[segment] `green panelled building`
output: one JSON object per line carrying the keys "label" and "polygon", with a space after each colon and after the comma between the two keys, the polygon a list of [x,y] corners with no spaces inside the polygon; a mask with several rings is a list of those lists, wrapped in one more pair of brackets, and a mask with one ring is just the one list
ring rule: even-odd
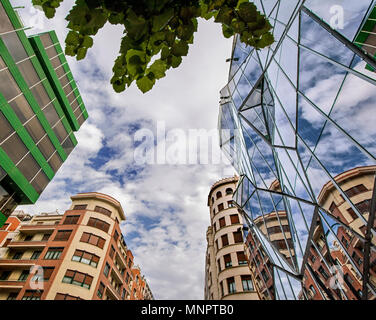
{"label": "green panelled building", "polygon": [[17,205],[34,204],[77,144],[74,132],[78,131],[88,117],[84,104],[55,32],[48,32],[29,37],[25,33],[25,29],[18,15],[8,0],[0,0],[0,228]]}

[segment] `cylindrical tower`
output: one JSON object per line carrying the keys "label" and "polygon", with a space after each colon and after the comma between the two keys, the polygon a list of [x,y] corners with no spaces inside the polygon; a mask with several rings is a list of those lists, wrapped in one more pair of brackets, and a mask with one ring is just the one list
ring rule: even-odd
{"label": "cylindrical tower", "polygon": [[259,297],[254,287],[254,282],[249,268],[248,261],[245,254],[243,236],[243,220],[238,210],[232,203],[232,198],[239,178],[237,176],[218,181],[212,186],[208,196],[208,205],[210,209],[211,226],[208,231],[207,235],[208,247],[206,261],[206,276],[205,299],[242,300],[259,300]]}

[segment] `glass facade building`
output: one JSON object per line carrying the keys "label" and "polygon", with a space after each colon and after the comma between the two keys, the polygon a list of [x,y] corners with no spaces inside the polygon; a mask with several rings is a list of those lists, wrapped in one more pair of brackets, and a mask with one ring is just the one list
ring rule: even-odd
{"label": "glass facade building", "polygon": [[[255,265],[258,270],[266,291],[264,296],[279,299],[376,299],[375,257],[376,243],[375,215],[376,201],[374,188],[376,167],[376,85],[376,1],[330,0],[326,1],[308,0],[255,0],[255,5],[269,18],[276,42],[268,48],[257,50],[243,44],[235,36],[228,84],[222,89],[219,121],[220,145],[241,177],[234,195],[234,201],[244,216],[248,229],[245,239],[254,246],[250,251],[252,260],[258,255]],[[279,240],[275,242],[273,232],[267,225],[271,212],[280,226],[278,230]],[[288,228],[281,222],[288,218]],[[266,281],[273,278],[273,286]]]}
{"label": "glass facade building", "polygon": [[18,204],[34,204],[38,198],[77,144],[74,132],[78,130],[88,116],[79,92],[60,45],[55,32],[49,32],[28,38],[25,33],[25,29],[20,18],[8,0],[0,0],[0,7],[0,227]]}

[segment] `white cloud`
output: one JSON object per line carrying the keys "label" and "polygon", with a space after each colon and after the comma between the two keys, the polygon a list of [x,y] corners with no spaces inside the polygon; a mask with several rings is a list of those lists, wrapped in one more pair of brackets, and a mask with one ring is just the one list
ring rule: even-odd
{"label": "white cloud", "polygon": [[[130,172],[136,168],[133,158],[133,134],[131,129],[134,124],[153,130],[157,121],[165,121],[167,129],[213,129],[217,127],[219,91],[227,81],[228,66],[225,61],[231,54],[231,41],[223,38],[220,27],[211,22],[200,22],[194,45],[180,67],[167,72],[167,77],[159,81],[151,92],[142,95],[134,85],[122,94],[115,94],[110,85],[111,69],[119,47],[121,33],[118,27],[106,26],[95,39],[95,44],[84,61],[79,62],[67,57],[89,114],[89,119],[77,134],[79,144],[44,192],[36,205],[23,207],[25,211],[35,213],[59,210],[62,214],[70,205],[70,196],[78,192],[96,191],[106,193],[119,200],[125,209],[127,220],[122,227],[126,241],[147,279],[156,298],[163,299],[202,299],[204,290],[204,268],[206,244],[206,229],[209,224],[209,212],[207,206],[207,197],[211,184],[224,176],[232,175],[234,171],[225,165],[201,165],[179,166],[155,165],[147,166],[130,177]],[[65,34],[67,33],[65,17],[73,1],[64,1],[62,7],[58,9],[56,18],[45,22],[44,30],[33,30],[29,33],[55,29],[63,47]],[[21,12],[26,24],[30,21],[29,6]],[[116,152],[109,156],[100,151],[105,146]],[[26,5],[21,1],[13,1],[13,5]]]}

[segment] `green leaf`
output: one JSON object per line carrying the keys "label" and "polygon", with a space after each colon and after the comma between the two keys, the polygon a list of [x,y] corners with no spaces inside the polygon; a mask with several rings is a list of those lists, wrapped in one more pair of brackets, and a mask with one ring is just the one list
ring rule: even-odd
{"label": "green leaf", "polygon": [[219,10],[218,14],[215,19],[215,22],[226,23],[224,24],[230,25],[232,20],[234,17],[234,12],[232,8],[227,7],[223,7]]}
{"label": "green leaf", "polygon": [[232,28],[225,25],[222,25],[222,31],[225,38],[229,38],[234,35],[234,32]]}
{"label": "green leaf", "polygon": [[241,19],[245,22],[252,22],[257,20],[257,14],[258,16],[257,7],[252,3],[248,2],[244,2],[239,5],[238,13]]}
{"label": "green leaf", "polygon": [[71,56],[75,56],[76,54],[75,47],[70,45],[66,45],[65,52],[65,54]]}
{"label": "green leaf", "polygon": [[143,37],[147,31],[147,23],[144,17],[140,16],[137,16],[133,10],[130,8],[127,12],[128,14],[124,24],[128,36],[137,41]]}
{"label": "green leaf", "polygon": [[74,46],[78,46],[80,42],[79,35],[78,33],[74,31],[70,31],[67,36],[66,39],[65,43]]}
{"label": "green leaf", "polygon": [[179,41],[174,44],[172,48],[172,54],[176,56],[186,56],[188,53],[189,47],[187,43],[188,42],[183,41]]}
{"label": "green leaf", "polygon": [[93,39],[89,36],[85,36],[83,40],[82,46],[87,48],[91,48],[93,45]]}
{"label": "green leaf", "polygon": [[153,87],[155,83],[155,80],[152,80],[150,79],[146,76],[144,76],[136,81],[136,83],[139,89],[144,93],[145,93],[151,90]]}
{"label": "green leaf", "polygon": [[159,79],[165,77],[166,74],[165,73],[167,69],[167,65],[164,61],[160,60],[156,60],[149,68],[148,70],[153,73],[156,79]]}
{"label": "green leaf", "polygon": [[154,17],[153,22],[152,32],[156,32],[160,31],[165,28],[170,21],[174,16],[174,8],[170,7],[163,12],[163,13],[159,15]]}
{"label": "green leaf", "polygon": [[174,68],[180,67],[179,66],[182,62],[182,57],[172,56],[171,66]]}
{"label": "green leaf", "polygon": [[85,58],[87,53],[87,48],[81,47],[83,48],[80,48],[78,49],[76,58],[77,60],[81,60]]}

